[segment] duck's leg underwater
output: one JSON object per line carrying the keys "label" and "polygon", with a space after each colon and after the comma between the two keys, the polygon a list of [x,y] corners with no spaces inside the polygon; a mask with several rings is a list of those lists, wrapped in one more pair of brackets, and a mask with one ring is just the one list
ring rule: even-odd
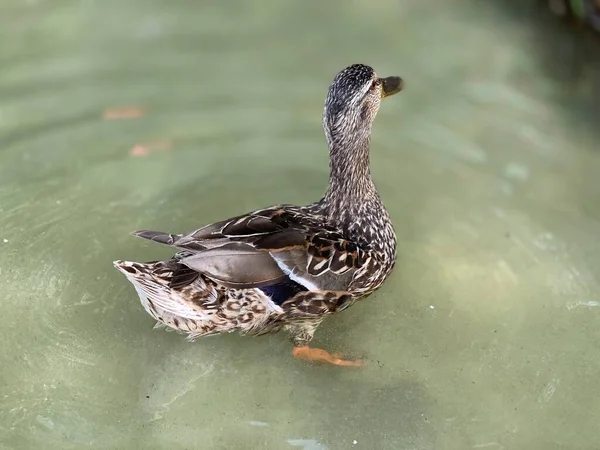
{"label": "duck's leg underwater", "polygon": [[316,319],[314,320],[303,320],[287,325],[286,328],[289,333],[294,347],[291,354],[297,359],[314,362],[327,363],[342,366],[346,366],[359,367],[363,365],[362,361],[350,360],[345,360],[342,355],[336,353],[332,354],[323,349],[310,347],[308,345],[312,338],[316,329],[323,319]]}
{"label": "duck's leg underwater", "polygon": [[327,363],[342,366],[358,367],[363,365],[362,361],[346,360],[339,354],[332,354],[323,349],[308,347],[309,343],[312,339],[316,329],[326,316],[341,310],[348,306],[352,297],[349,293],[341,291],[308,291],[299,294],[282,305],[286,313],[293,318],[285,327],[289,334],[294,347],[291,354],[296,358],[309,361]]}
{"label": "duck's leg underwater", "polygon": [[335,365],[343,366],[360,367],[364,365],[363,361],[355,360],[347,360],[343,359],[342,355],[337,353],[332,354],[322,349],[305,346],[301,347],[294,347],[292,353],[295,358],[310,361],[327,363]]}

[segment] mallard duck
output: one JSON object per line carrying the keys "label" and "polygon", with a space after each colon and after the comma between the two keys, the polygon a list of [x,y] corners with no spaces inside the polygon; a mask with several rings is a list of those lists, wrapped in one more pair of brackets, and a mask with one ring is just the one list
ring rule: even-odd
{"label": "mallard duck", "polygon": [[308,345],[318,326],[326,317],[343,310],[380,287],[393,269],[396,257],[397,241],[392,223],[371,177],[369,160],[371,127],[382,99],[401,91],[405,82],[399,77],[380,78],[371,67],[356,63],[338,73],[329,88],[323,115],[323,126],[329,148],[330,175],[327,191],[320,201],[304,206],[284,204],[264,208],[205,226],[188,234],[173,234],[155,231],[137,231],[133,235],[179,249],[170,260],[143,263],[119,261],[113,263],[134,286],[145,310],[160,324],[188,335],[188,339],[234,331],[251,335],[259,335],[284,329],[289,333],[293,346],[292,355],[299,359],[345,366],[358,366],[362,363]]}

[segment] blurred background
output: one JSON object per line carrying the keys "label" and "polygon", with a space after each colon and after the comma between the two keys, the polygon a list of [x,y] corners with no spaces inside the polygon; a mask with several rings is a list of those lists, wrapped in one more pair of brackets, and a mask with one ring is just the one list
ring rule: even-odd
{"label": "blurred background", "polygon": [[[590,450],[598,448],[600,341],[600,143],[600,39],[596,6],[592,1],[363,0],[322,2],[145,0],[1,0],[0,11],[0,336],[0,449],[389,449]],[[221,336],[189,343],[174,333],[152,330],[153,321],[143,310],[131,285],[112,266],[113,259],[152,260],[169,256],[169,250],[129,236],[134,229],[189,231],[207,223],[274,203],[310,203],[324,193],[328,175],[327,150],[320,122],[327,87],[340,69],[357,62],[372,65],[381,76],[400,75],[406,80],[405,92],[382,104],[372,132],[372,172],[399,235],[400,253],[393,277],[373,296],[320,326],[314,345],[364,357],[368,366],[360,370],[310,365],[293,360],[285,334],[255,338]]]}

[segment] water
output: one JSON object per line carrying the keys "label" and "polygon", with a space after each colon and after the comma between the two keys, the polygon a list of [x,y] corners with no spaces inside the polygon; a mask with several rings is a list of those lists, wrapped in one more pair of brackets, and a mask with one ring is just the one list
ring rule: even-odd
{"label": "water", "polygon": [[[537,9],[467,1],[286,2],[96,1],[4,0],[0,17],[0,270],[2,294],[0,357],[0,449],[9,449],[327,449],[594,449],[599,439],[600,291],[600,196],[597,121],[598,59],[587,59],[595,44],[540,19]],[[369,364],[362,370],[307,365],[292,359],[285,334],[256,338],[225,336],[188,343],[174,333],[154,331],[130,284],[111,266],[114,259],[150,260],[170,255],[167,249],[132,238],[128,232],[144,228],[187,231],[209,222],[280,201],[303,204],[320,197],[327,181],[327,156],[319,120],[326,89],[336,71],[355,61],[372,64],[381,75],[401,75],[407,82],[406,92],[383,103],[374,127],[372,169],[400,236],[400,256],[393,276],[376,295],[323,324],[313,341],[320,347],[364,357]],[[104,111],[121,107],[137,118],[104,120]]]}

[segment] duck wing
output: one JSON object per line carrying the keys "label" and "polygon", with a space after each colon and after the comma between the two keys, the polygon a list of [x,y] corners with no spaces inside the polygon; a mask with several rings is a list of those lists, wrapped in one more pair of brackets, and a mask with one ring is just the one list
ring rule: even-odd
{"label": "duck wing", "polygon": [[288,205],[278,205],[211,224],[187,234],[174,234],[152,231],[137,231],[134,235],[186,251],[179,260],[183,265],[197,273],[201,273],[218,283],[231,288],[253,288],[276,284],[288,278],[300,284],[309,290],[346,290],[356,272],[374,256],[369,250],[361,247],[344,236],[343,232],[330,225],[325,218],[305,208]]}

